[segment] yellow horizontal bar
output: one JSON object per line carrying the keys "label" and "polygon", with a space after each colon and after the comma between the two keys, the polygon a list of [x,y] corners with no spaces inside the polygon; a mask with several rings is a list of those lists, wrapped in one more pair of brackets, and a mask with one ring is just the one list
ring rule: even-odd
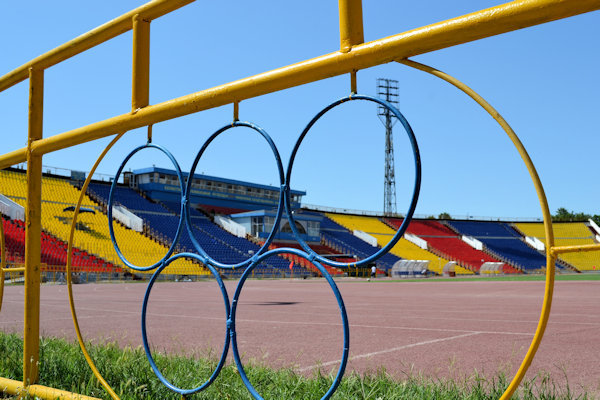
{"label": "yellow horizontal bar", "polygon": [[16,268],[4,268],[3,267],[2,272],[6,273],[17,272],[24,272],[25,270],[25,268],[23,267],[20,267]]}
{"label": "yellow horizontal bar", "polygon": [[26,161],[26,148],[22,148],[20,149],[6,153],[0,157],[0,170],[16,164]]}
{"label": "yellow horizontal bar", "polygon": [[132,29],[132,19],[134,15],[139,14],[141,18],[148,21],[159,17],[188,4],[195,0],[155,0],[149,2],[102,25],[42,55],[35,58],[27,63],[5,75],[0,78],[0,92],[28,78],[28,72],[29,68],[34,67],[39,70],[48,68]]}
{"label": "yellow horizontal bar", "polygon": [[99,400],[99,399],[70,392],[39,385],[31,385],[24,387],[22,382],[6,378],[0,377],[0,393],[5,393],[11,395],[20,395],[26,393],[35,398],[38,398],[46,400]]}
{"label": "yellow horizontal bar", "polygon": [[590,245],[585,245],[563,246],[555,246],[550,249],[551,254],[555,255],[567,253],[585,252],[600,251],[600,244],[588,244]]}
{"label": "yellow horizontal bar", "polygon": [[[216,107],[339,75],[385,63],[395,60],[445,48],[479,39],[600,9],[600,0],[565,1],[561,0],[519,0],[375,41],[354,46],[351,51],[346,53],[336,52],[181,97],[144,108],[133,114],[124,114],[34,142],[32,148],[35,154],[44,154],[105,137],[120,132],[126,131]],[[0,157],[0,169],[25,161],[25,150],[20,149]]]}

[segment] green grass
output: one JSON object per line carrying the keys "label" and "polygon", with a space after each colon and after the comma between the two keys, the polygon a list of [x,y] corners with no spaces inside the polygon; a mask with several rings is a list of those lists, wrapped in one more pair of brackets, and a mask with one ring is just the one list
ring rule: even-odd
{"label": "green grass", "polygon": [[[430,379],[409,376],[401,381],[393,379],[383,371],[365,375],[347,374],[332,399],[362,399],[366,400],[401,399],[469,400],[498,399],[508,384],[508,379],[501,373],[489,381],[476,374],[460,380]],[[90,345],[89,350],[99,369],[122,399],[177,399],[181,398],[165,388],[153,374],[142,349],[120,349],[116,344]],[[91,373],[77,345],[58,339],[43,339],[41,343],[40,384],[100,398],[109,398]],[[319,373],[309,379],[295,373],[291,369],[273,370],[257,365],[247,367],[247,373],[251,381],[265,399],[320,399],[332,383],[333,376]],[[186,388],[198,385],[200,377],[208,377],[215,365],[215,360],[198,360],[176,356],[158,356],[154,357],[161,370],[166,372],[172,382]],[[188,398],[193,399],[252,399],[233,364],[225,367],[215,382],[206,390]],[[514,398],[528,400],[539,399],[552,400],[589,399],[587,395],[574,396],[568,388],[559,388],[546,376],[541,375],[523,383]],[[18,336],[0,333],[0,376],[18,380],[22,379],[21,367],[22,341]]]}

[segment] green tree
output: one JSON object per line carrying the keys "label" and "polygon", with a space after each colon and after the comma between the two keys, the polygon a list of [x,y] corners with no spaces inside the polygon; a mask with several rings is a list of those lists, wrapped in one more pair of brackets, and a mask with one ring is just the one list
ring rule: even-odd
{"label": "green tree", "polygon": [[591,215],[582,212],[578,212],[568,211],[566,208],[562,207],[557,209],[556,214],[551,217],[554,222],[585,222],[591,218],[598,222],[594,219],[600,216],[596,215],[592,217]]}
{"label": "green tree", "polygon": [[452,218],[450,214],[446,212],[443,212],[439,214],[438,219],[447,220],[451,220]]}

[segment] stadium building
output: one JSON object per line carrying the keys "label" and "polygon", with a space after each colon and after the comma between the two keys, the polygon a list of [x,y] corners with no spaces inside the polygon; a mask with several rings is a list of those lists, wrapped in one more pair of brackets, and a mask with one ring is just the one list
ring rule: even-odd
{"label": "stadium building", "polygon": [[[405,234],[390,252],[375,262],[379,274],[404,276],[541,273],[545,265],[544,228],[541,222],[412,219]],[[211,258],[223,263],[234,264],[245,260],[257,253],[274,227],[280,192],[277,187],[198,174],[192,180],[190,229],[182,229],[175,251],[196,252],[193,238]],[[112,212],[114,235],[124,256],[134,265],[147,266],[159,260],[173,244],[180,218],[181,194],[178,177],[173,170],[151,167],[124,173],[124,182],[116,185]],[[365,213],[348,214],[332,208],[326,212],[302,207],[303,191],[291,190],[291,201],[297,230],[316,253],[333,260],[350,263],[366,258],[386,244],[404,220]],[[119,257],[111,241],[107,213],[111,182],[93,180],[83,198],[74,241],[73,266],[87,280],[104,279],[116,274],[141,275],[127,267]],[[42,208],[42,263],[47,279],[54,279],[65,270],[67,245],[74,208],[81,194],[80,188],[85,174],[77,173],[58,174],[46,173],[43,177]],[[24,260],[26,172],[13,168],[0,171],[0,208],[6,240],[7,262],[21,264]],[[254,272],[255,277],[311,276],[320,274],[311,262],[293,254],[285,254],[266,258]],[[600,229],[593,221],[585,222],[555,223],[556,242],[561,245],[593,244],[600,241]],[[600,266],[592,253],[573,253],[561,256],[556,263],[559,270],[581,272],[596,271]],[[178,259],[163,272],[165,276],[210,276],[210,272],[197,259]],[[284,215],[270,248],[283,247],[300,248]],[[364,275],[368,269],[326,267],[332,275]],[[238,276],[242,271],[223,270],[224,275]]]}

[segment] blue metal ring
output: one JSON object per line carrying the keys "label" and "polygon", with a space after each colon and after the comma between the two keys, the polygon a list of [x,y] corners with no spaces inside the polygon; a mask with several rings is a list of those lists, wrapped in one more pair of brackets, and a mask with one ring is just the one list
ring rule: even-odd
{"label": "blue metal ring", "polygon": [[[210,385],[217,377],[225,362],[230,344],[232,345],[234,359],[241,377],[245,385],[255,399],[263,399],[250,382],[245,372],[239,353],[236,336],[235,320],[238,301],[244,284],[256,266],[267,258],[285,253],[302,257],[311,262],[327,280],[336,298],[342,319],[344,341],[341,362],[336,376],[332,384],[321,400],[329,399],[338,387],[346,369],[349,351],[349,327],[347,315],[341,294],[331,276],[322,264],[338,267],[361,266],[377,259],[389,251],[403,235],[414,214],[421,184],[421,168],[419,150],[413,131],[403,115],[390,103],[373,97],[353,94],[328,105],[312,119],[302,132],[293,149],[286,175],[284,173],[280,155],[270,136],[261,128],[247,122],[236,121],[223,127],[211,135],[202,146],[195,159],[184,190],[182,173],[174,157],[163,147],[150,143],[134,149],[125,159],[119,168],[110,190],[108,209],[109,224],[111,239],[120,258],[130,268],[140,271],[145,271],[158,267],[150,279],[143,301],[141,323],[143,344],[147,357],[154,372],[161,382],[171,390],[182,395],[188,395],[202,390]],[[350,100],[364,100],[374,102],[390,110],[404,126],[412,147],[415,165],[415,181],[412,198],[407,215],[400,227],[388,244],[372,255],[356,263],[342,263],[329,260],[317,254],[301,237],[296,227],[291,208],[290,183],[293,164],[300,145],[311,128],[325,113],[342,103]],[[280,194],[275,222],[269,236],[258,252],[246,260],[236,264],[225,264],[212,259],[197,241],[193,233],[190,206],[190,196],[192,189],[193,176],[202,155],[210,143],[223,132],[234,127],[248,127],[259,133],[268,143],[275,157],[280,178]],[[220,361],[210,377],[204,384],[192,389],[181,389],[170,383],[159,371],[152,357],[148,344],[146,328],[146,319],[147,305],[151,290],[158,276],[171,263],[181,257],[195,258],[210,269],[221,289],[226,311],[226,337]],[[128,160],[136,153],[145,148],[155,148],[167,155],[175,167],[180,183],[182,197],[179,223],[173,243],[164,257],[158,262],[148,267],[138,267],[128,262],[122,254],[115,240],[112,222],[112,212],[113,194],[118,178]],[[267,251],[279,228],[284,208],[287,215],[290,227],[298,242],[305,251],[291,248],[280,248]],[[216,268],[235,269],[246,267],[236,288],[232,303],[230,303],[226,289]],[[193,244],[199,254],[181,253],[171,257],[180,236],[184,219]]]}
{"label": "blue metal ring", "polygon": [[[150,351],[147,338],[146,323],[146,318],[147,306],[151,290],[159,274],[172,262],[182,257],[193,258],[201,262],[203,262],[199,256],[193,253],[180,253],[170,258],[154,272],[150,280],[145,293],[142,307],[141,322],[141,326],[143,345],[147,358],[153,371],[160,381],[168,388],[173,391],[182,395],[187,395],[195,393],[204,389],[210,385],[218,376],[226,360],[230,343],[229,326],[226,326],[226,332],[224,345],[222,354],[218,364],[209,379],[201,385],[192,389],[182,389],[174,385],[165,378],[156,365]],[[230,304],[227,292],[222,280],[215,268],[209,265],[205,264],[210,270],[217,282],[221,290],[225,306],[226,317],[230,316]]]}
{"label": "blue metal ring", "polygon": [[328,282],[336,298],[340,312],[342,321],[344,342],[342,356],[337,374],[332,384],[321,400],[325,400],[330,398],[336,390],[339,385],[344,374],[348,359],[349,349],[349,325],[345,306],[341,295],[337,286],[331,276],[321,264],[311,259],[310,255],[301,250],[292,248],[278,248],[269,251],[258,257],[244,272],[240,279],[233,297],[230,315],[230,332],[233,355],[241,378],[249,391],[254,398],[258,400],[264,400],[253,386],[246,375],[244,367],[240,357],[237,342],[235,325],[235,321],[237,306],[242,289],[245,282],[259,262],[269,257],[284,253],[299,256],[312,262],[319,270]]}
{"label": "blue metal ring", "polygon": [[[180,218],[175,236],[172,244],[165,255],[157,262],[149,266],[137,266],[128,261],[122,253],[115,238],[112,215],[112,208],[114,196],[114,191],[119,177],[128,160],[135,154],[140,151],[147,148],[154,148],[165,154],[172,162],[178,176],[181,193],[184,193],[183,181],[183,176],[180,168],[176,160],[170,152],[165,148],[159,145],[148,143],[134,149],[124,160],[121,164],[111,185],[107,208],[107,212],[110,236],[114,247],[117,254],[123,263],[133,270],[142,271],[149,271],[163,264],[171,255],[174,251],[182,230],[183,218]],[[183,214],[183,204],[181,211]]]}
{"label": "blue metal ring", "polygon": [[[388,102],[374,97],[362,95],[353,94],[349,97],[345,97],[327,106],[314,117],[303,130],[294,147],[289,162],[286,176],[285,207],[290,227],[299,243],[304,250],[310,254],[315,254],[315,259],[321,263],[335,267],[362,266],[376,260],[387,253],[398,241],[403,235],[412,219],[418,200],[421,182],[421,166],[420,155],[417,142],[413,131],[408,122],[399,110]],[[292,212],[289,188],[293,164],[300,145],[307,134],[314,124],[327,112],[333,108],[345,102],[354,100],[364,100],[374,102],[388,109],[396,116],[403,126],[410,141],[414,156],[415,174],[415,178],[413,192],[411,202],[407,213],[400,227],[389,243],[370,256],[362,260],[355,262],[345,263],[329,260],[315,253],[305,241],[301,237],[296,227]]]}
{"label": "blue metal ring", "polygon": [[[198,164],[203,154],[211,142],[222,133],[232,128],[239,127],[247,127],[259,133],[268,143],[274,155],[277,165],[280,181],[280,186],[284,184],[285,180],[282,162],[277,148],[270,136],[261,128],[249,122],[244,122],[236,121],[231,124],[226,125],[211,135],[205,142],[196,157],[190,171],[185,193],[185,204],[187,228],[191,241],[198,252],[205,258],[207,263],[220,268],[227,269],[234,269],[246,267],[252,262],[252,256],[246,260],[236,264],[227,264],[219,262],[208,255],[197,240],[192,229],[192,225],[190,207],[190,196],[193,177]],[[278,229],[284,208],[283,203],[284,202],[282,193],[280,192],[276,217],[273,227],[267,239],[253,257],[257,256],[265,252],[272,242]]]}

